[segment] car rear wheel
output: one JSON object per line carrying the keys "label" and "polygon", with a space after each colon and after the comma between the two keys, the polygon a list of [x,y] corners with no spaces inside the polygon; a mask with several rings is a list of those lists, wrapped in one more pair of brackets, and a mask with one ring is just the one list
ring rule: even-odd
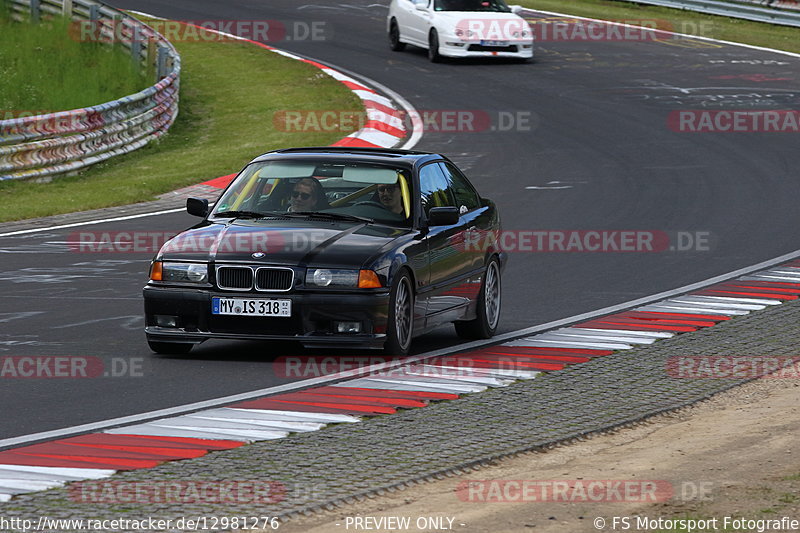
{"label": "car rear wheel", "polygon": [[390,25],[389,36],[390,48],[394,51],[403,51],[406,47],[405,43],[400,41],[400,34],[398,26],[395,20],[392,20]]}
{"label": "car rear wheel", "polygon": [[431,31],[429,36],[428,51],[428,57],[431,62],[436,63],[441,61],[442,57],[439,52],[439,43],[438,34],[435,29]]}
{"label": "car rear wheel", "polygon": [[408,353],[413,335],[414,301],[413,285],[410,276],[406,271],[402,271],[397,277],[390,291],[388,324],[387,329],[387,339],[384,346],[385,353],[389,355],[404,355]]}
{"label": "car rear wheel", "polygon": [[469,321],[460,321],[454,323],[457,334],[461,337],[467,339],[488,339],[494,335],[498,327],[501,307],[501,279],[499,263],[497,258],[492,258],[487,267],[478,301],[477,314],[476,319]]}
{"label": "car rear wheel", "polygon": [[190,352],[194,345],[193,343],[177,342],[161,342],[148,340],[148,345],[152,351],[159,354],[178,355],[186,354]]}

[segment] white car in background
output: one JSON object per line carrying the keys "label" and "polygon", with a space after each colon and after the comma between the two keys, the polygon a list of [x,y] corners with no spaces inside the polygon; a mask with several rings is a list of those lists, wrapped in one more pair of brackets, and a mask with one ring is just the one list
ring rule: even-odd
{"label": "white car in background", "polygon": [[429,59],[436,63],[443,57],[503,57],[527,60],[533,57],[533,34],[526,20],[513,13],[503,0],[391,0],[387,23],[390,45],[393,51],[401,51],[408,44],[427,49]]}

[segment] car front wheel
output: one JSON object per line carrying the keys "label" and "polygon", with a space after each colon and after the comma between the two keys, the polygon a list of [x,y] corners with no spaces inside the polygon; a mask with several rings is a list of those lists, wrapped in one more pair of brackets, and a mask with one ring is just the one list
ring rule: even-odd
{"label": "car front wheel", "polygon": [[442,57],[439,52],[439,40],[437,31],[435,29],[431,31],[429,36],[428,51],[428,57],[431,62],[436,63],[441,61]]}
{"label": "car front wheel", "polygon": [[397,23],[393,20],[390,25],[389,36],[390,47],[392,51],[403,51],[406,45],[400,41],[400,34],[399,29]]}
{"label": "car front wheel", "polygon": [[414,302],[413,284],[409,275],[406,271],[401,271],[393,284],[390,294],[387,333],[387,339],[384,346],[385,353],[389,355],[406,355],[409,350],[413,334]]}
{"label": "car front wheel", "polygon": [[498,327],[501,307],[501,279],[499,262],[496,258],[492,258],[487,267],[478,300],[477,315],[475,319],[470,321],[460,321],[454,323],[458,336],[467,339],[488,339],[494,335]]}

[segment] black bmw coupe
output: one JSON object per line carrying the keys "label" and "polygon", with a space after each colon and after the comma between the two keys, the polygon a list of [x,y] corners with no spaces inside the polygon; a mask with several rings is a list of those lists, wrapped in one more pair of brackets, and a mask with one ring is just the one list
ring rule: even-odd
{"label": "black bmw coupe", "polygon": [[149,281],[144,290],[147,341],[156,353],[187,353],[194,345],[211,338],[228,339],[296,340],[307,346],[382,348],[391,355],[407,354],[412,338],[451,321],[460,337],[489,339],[498,327],[501,299],[501,273],[507,258],[497,245],[501,222],[494,202],[481,196],[454,163],[441,154],[387,149],[323,147],[286,149],[266,153],[245,166],[210,210],[207,200],[188,199],[186,210],[204,220],[165,243],[152,262]]}

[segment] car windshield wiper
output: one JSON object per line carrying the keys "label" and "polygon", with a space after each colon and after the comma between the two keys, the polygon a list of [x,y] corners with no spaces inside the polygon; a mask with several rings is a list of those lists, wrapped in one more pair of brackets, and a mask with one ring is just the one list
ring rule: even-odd
{"label": "car windshield wiper", "polygon": [[344,220],[374,224],[374,219],[352,215],[332,212],[312,211],[302,211],[300,212],[293,212],[285,214],[288,216],[326,218],[338,220]]}
{"label": "car windshield wiper", "polygon": [[232,210],[215,213],[215,217],[245,218],[256,218],[279,217],[285,217],[287,213],[265,212],[242,210]]}

